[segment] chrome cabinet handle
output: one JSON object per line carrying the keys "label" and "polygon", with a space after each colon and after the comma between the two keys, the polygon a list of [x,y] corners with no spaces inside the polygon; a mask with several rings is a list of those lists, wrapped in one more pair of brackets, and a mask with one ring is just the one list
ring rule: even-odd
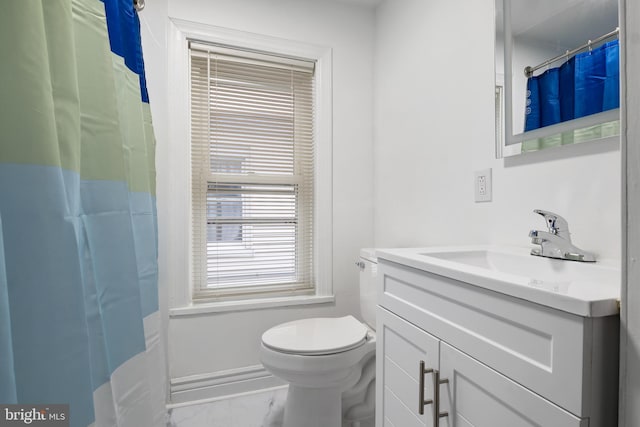
{"label": "chrome cabinet handle", "polygon": [[[419,364],[419,409],[418,411],[420,415],[424,415],[424,407],[430,404],[434,404],[433,413],[433,427],[439,427],[439,422],[440,418],[446,417],[450,414],[446,411],[444,412],[440,412],[440,385],[449,383],[449,379],[441,379],[439,370],[435,370],[430,368],[425,368],[425,363],[422,359]],[[425,374],[433,374],[434,378],[433,379],[433,399],[425,400],[424,391]]]}
{"label": "chrome cabinet handle", "polygon": [[449,383],[449,379],[440,379],[440,373],[437,369],[434,372],[434,396],[435,404],[433,422],[434,427],[439,427],[439,419],[448,416],[448,412],[439,412],[440,404],[440,385]]}
{"label": "chrome cabinet handle", "polygon": [[424,394],[424,379],[426,374],[432,373],[435,371],[432,369],[425,369],[425,363],[422,359],[419,365],[419,409],[418,411],[420,415],[424,415],[424,407],[435,402],[430,399],[425,401]]}

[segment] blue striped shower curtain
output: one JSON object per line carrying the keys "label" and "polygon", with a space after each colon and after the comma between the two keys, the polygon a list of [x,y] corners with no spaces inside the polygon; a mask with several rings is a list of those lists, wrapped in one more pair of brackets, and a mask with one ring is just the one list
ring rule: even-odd
{"label": "blue striped shower curtain", "polygon": [[155,201],[154,141],[144,75],[138,18],[130,0],[12,0],[3,2],[0,17],[0,281],[0,404],[70,404],[70,426],[163,426],[166,381],[161,338],[157,280],[157,235]]}

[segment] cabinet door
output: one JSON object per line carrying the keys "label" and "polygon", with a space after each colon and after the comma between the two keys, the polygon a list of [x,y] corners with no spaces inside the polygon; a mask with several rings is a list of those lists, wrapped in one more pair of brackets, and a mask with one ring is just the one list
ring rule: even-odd
{"label": "cabinet door", "polygon": [[427,333],[388,311],[378,307],[376,332],[377,336],[376,384],[376,427],[433,427],[433,403],[425,405],[423,414],[419,414],[420,398],[419,386],[423,384],[424,400],[433,400],[433,374],[420,372],[420,362],[424,361],[425,369],[438,369],[439,340]]}
{"label": "cabinet door", "polygon": [[588,420],[582,420],[527,389],[505,377],[499,373],[445,343],[440,343],[440,377],[449,381],[440,386],[440,412],[448,411],[449,415],[440,419],[440,427],[521,427],[530,426],[559,427],[588,426]]}

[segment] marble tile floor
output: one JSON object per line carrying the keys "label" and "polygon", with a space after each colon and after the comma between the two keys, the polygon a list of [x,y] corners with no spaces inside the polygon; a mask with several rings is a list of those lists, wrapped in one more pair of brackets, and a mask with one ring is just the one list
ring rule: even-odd
{"label": "marble tile floor", "polygon": [[281,388],[204,403],[175,407],[168,410],[168,416],[167,427],[282,427],[284,408],[287,392],[287,387]]}

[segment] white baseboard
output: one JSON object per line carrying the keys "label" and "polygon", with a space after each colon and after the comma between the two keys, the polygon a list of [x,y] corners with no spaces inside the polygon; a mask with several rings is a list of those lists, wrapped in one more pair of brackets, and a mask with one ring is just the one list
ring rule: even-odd
{"label": "white baseboard", "polygon": [[261,365],[254,365],[241,368],[177,378],[172,378],[170,383],[171,403],[169,407],[183,406],[187,404],[201,403],[218,400],[233,395],[239,395],[257,392],[262,390],[283,387],[287,385],[285,382],[273,376]]}

